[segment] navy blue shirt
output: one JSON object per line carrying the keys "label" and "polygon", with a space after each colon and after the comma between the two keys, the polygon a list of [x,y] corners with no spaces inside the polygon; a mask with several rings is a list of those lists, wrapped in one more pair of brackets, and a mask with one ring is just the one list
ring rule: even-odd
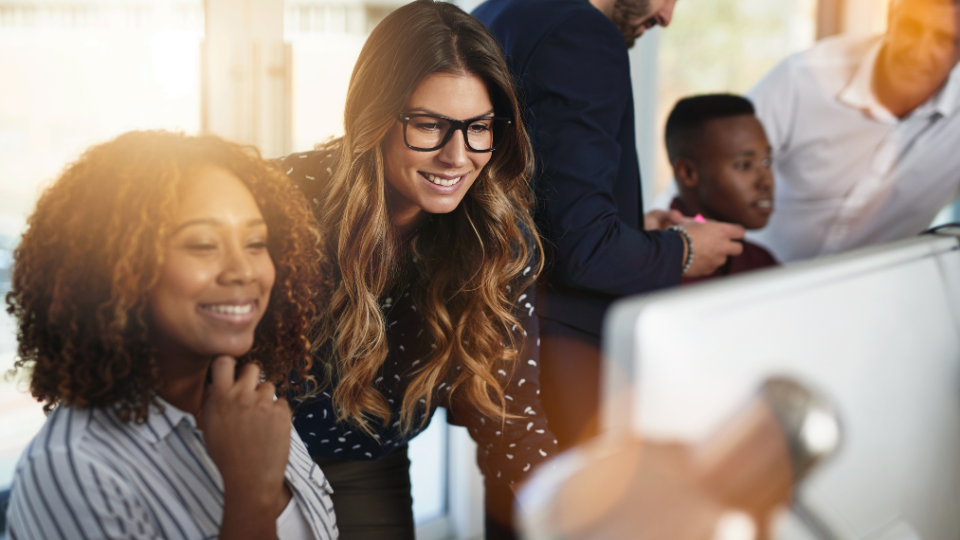
{"label": "navy blue shirt", "polygon": [[680,284],[684,245],[676,232],[644,231],[639,168],[636,150],[634,108],[627,46],[617,27],[586,0],[487,0],[473,12],[502,44],[509,65],[522,90],[526,122],[539,165],[534,182],[538,203],[535,217],[549,249],[547,277],[538,294],[539,315],[599,336],[604,312],[616,298]]}
{"label": "navy blue shirt", "polygon": [[[434,390],[429,411],[424,406],[415,420],[416,427],[423,417],[432,418],[437,405],[447,407],[449,423],[465,426],[478,445],[478,464],[487,478],[510,483],[518,481],[533,467],[557,453],[555,436],[549,431],[539,398],[539,345],[538,322],[535,310],[535,286],[519,294],[514,314],[521,324],[512,331],[525,334],[524,348],[513,370],[500,370],[497,375],[505,384],[504,391],[509,412],[520,417],[501,423],[501,419],[485,417],[455,392],[451,399],[449,386],[461,368],[455,364],[448,376]],[[435,348],[415,300],[418,285],[430,277],[414,275],[379,301],[385,319],[389,352],[373,384],[387,399],[393,414],[389,426],[371,425],[376,431],[371,437],[347,423],[336,423],[329,389],[311,401],[295,404],[294,424],[312,456],[350,460],[371,460],[386,455],[405,444],[422,430],[418,427],[407,433],[400,432],[399,413],[405,391],[418,367],[430,358]],[[318,211],[321,191],[335,166],[335,156],[322,150],[291,155],[280,162],[282,169],[304,193]],[[528,272],[537,265],[532,260]],[[324,375],[318,370],[314,375],[319,378]]]}

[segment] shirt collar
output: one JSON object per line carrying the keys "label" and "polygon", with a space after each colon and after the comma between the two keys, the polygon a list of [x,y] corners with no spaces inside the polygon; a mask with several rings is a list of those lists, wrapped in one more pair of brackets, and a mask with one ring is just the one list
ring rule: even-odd
{"label": "shirt collar", "polygon": [[945,84],[931,101],[935,112],[943,116],[947,116],[955,112],[960,104],[960,62],[951,71]]}
{"label": "shirt collar", "polygon": [[[838,96],[839,101],[849,106],[866,112],[879,121],[890,124],[894,124],[901,121],[878,101],[872,89],[873,76],[879,54],[885,42],[884,38],[879,38],[869,49],[859,64],[851,80]],[[926,116],[937,114],[944,116],[951,114],[960,102],[960,63],[952,69],[944,86],[910,115],[919,114]]]}
{"label": "shirt collar", "polygon": [[859,63],[853,77],[845,88],[840,92],[839,101],[849,106],[866,112],[875,119],[885,123],[895,123],[900,120],[883,106],[876,98],[872,89],[873,75],[877,59],[884,43],[884,38],[876,40]]}
{"label": "shirt collar", "polygon": [[[141,424],[134,422],[128,422],[129,428],[136,434],[154,444],[164,440],[182,421],[187,423],[195,429],[197,425],[194,416],[177,408],[164,400],[160,396],[154,395],[154,403],[150,405],[149,414],[145,422]],[[164,408],[162,413],[160,407]]]}

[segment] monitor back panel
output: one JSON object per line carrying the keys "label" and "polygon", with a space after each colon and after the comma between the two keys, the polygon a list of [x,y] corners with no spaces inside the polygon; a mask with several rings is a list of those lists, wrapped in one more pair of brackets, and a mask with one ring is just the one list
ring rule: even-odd
{"label": "monitor back panel", "polygon": [[820,465],[800,489],[800,496],[844,539],[960,539],[960,255],[957,238],[925,237],[814,262],[621,302],[608,315],[604,345],[605,355],[604,421],[609,429],[628,430],[658,440],[702,441],[738,411],[768,376],[789,375],[824,393],[837,408],[843,427],[843,444],[831,460]]}

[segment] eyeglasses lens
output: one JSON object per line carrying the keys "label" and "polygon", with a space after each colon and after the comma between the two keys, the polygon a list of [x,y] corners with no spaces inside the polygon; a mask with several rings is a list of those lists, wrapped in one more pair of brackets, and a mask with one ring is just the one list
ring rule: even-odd
{"label": "eyeglasses lens", "polygon": [[[441,118],[425,117],[413,117],[406,124],[406,140],[408,144],[419,149],[432,149],[441,145],[451,128],[450,122]],[[476,151],[488,151],[496,145],[506,125],[505,120],[495,119],[478,119],[466,125],[466,142],[469,148]]]}

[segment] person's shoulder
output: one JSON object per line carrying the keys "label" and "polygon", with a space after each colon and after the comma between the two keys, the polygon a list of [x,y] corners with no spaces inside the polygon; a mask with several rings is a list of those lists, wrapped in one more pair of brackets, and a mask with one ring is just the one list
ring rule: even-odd
{"label": "person's shoulder", "polygon": [[784,61],[791,64],[798,68],[817,70],[845,69],[849,70],[855,69],[873,46],[880,40],[883,36],[859,36],[839,35],[825,38],[819,41],[807,50],[792,55]]}
{"label": "person's shoulder", "polygon": [[104,428],[95,426],[95,417],[111,413],[97,409],[88,409],[64,406],[59,406],[50,414],[43,426],[24,451],[17,467],[18,475],[27,474],[33,477],[41,478],[45,475],[52,474],[62,466],[74,467],[78,463],[103,461],[104,458],[97,442],[98,432]]}
{"label": "person's shoulder", "polygon": [[600,89],[604,93],[609,91],[622,96],[629,92],[629,60],[627,44],[622,34],[613,22],[591,5],[584,3],[565,11],[562,16],[553,15],[548,27],[543,28],[536,43],[530,43],[529,62],[526,70],[531,72],[534,83],[548,84],[551,80],[564,87]]}
{"label": "person's shoulder", "polygon": [[323,187],[331,178],[336,167],[339,156],[339,147],[334,143],[329,143],[310,151],[293,153],[276,161],[277,167],[290,178],[294,185],[310,198],[321,192]]}
{"label": "person's shoulder", "polygon": [[[552,7],[550,33],[565,33],[588,34],[594,37],[600,37],[612,40],[626,52],[626,44],[618,28],[608,17],[589,3],[575,0],[556,0],[557,7]],[[581,45],[588,47],[591,43],[587,42]]]}
{"label": "person's shoulder", "polygon": [[36,458],[51,453],[58,453],[80,449],[88,442],[91,429],[91,422],[94,415],[94,409],[87,409],[65,406],[58,406],[47,418],[41,429],[26,450],[24,455]]}
{"label": "person's shoulder", "polygon": [[787,57],[778,64],[747,94],[753,100],[773,100],[779,103],[785,87],[793,88],[803,95],[818,95],[829,101],[847,85],[866,55],[882,36],[850,36],[843,35],[824,38],[806,50],[795,53]]}
{"label": "person's shoulder", "polygon": [[584,21],[593,21],[597,15],[605,19],[602,13],[585,0],[488,0],[476,8],[472,13],[479,19],[489,25],[499,25],[512,23],[529,26],[530,22],[535,22],[537,27],[548,28],[573,15],[578,15],[585,17]]}
{"label": "person's shoulder", "polygon": [[292,153],[276,161],[278,167],[293,180],[307,179],[312,180],[321,177],[325,179],[332,175],[339,154],[338,149],[334,144],[328,144],[309,151]]}
{"label": "person's shoulder", "polygon": [[541,42],[550,36],[559,34],[563,36],[587,35],[591,36],[591,40],[583,40],[582,46],[589,47],[594,38],[606,36],[612,38],[620,35],[615,25],[601,12],[585,0],[489,0],[472,12],[483,22],[503,41],[509,53],[514,54],[517,47],[534,49]]}
{"label": "person's shoulder", "polygon": [[606,26],[614,24],[604,14],[587,1],[579,0],[540,0],[541,5],[537,6],[532,2],[537,10],[543,17],[543,11],[549,11],[549,15],[546,20],[563,21],[567,21],[573,18],[578,22],[584,25],[599,24]]}

